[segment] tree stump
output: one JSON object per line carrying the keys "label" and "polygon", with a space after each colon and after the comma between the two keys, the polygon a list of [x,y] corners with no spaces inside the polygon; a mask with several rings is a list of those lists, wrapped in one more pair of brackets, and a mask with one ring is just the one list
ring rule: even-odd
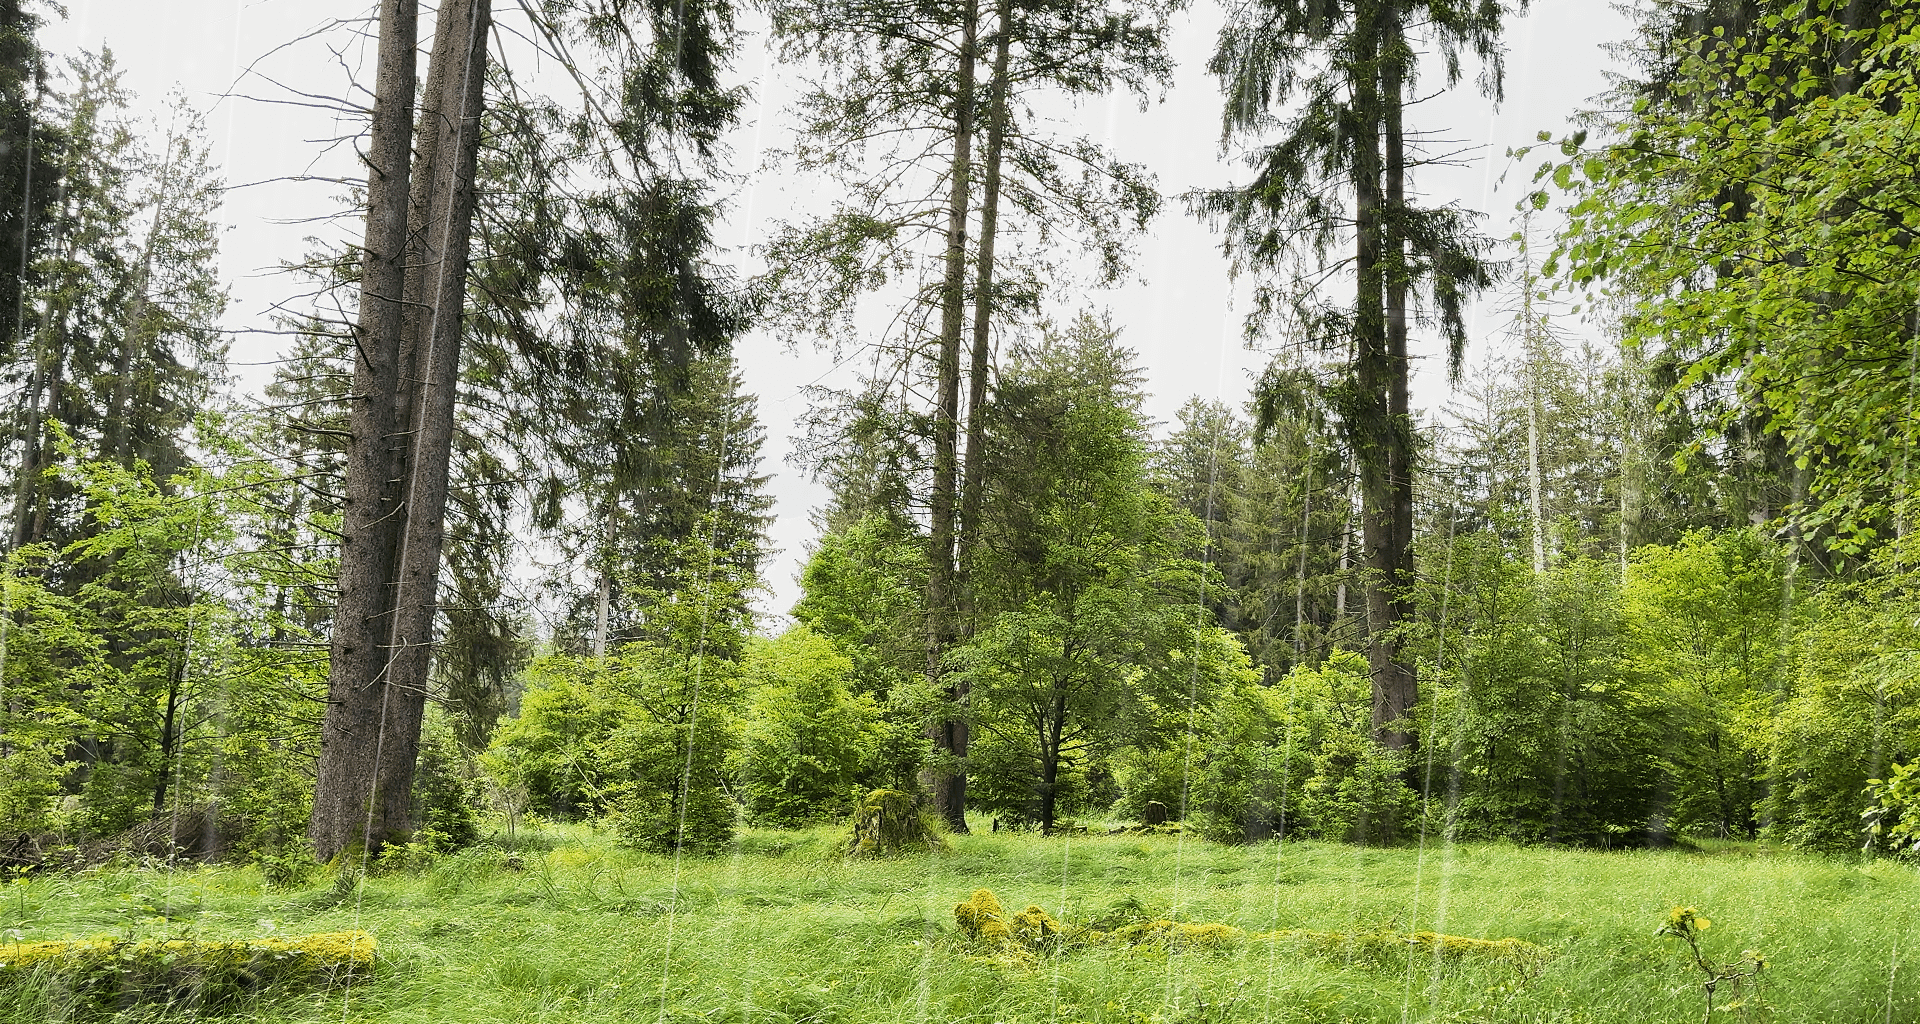
{"label": "tree stump", "polygon": [[899,790],[879,789],[870,792],[859,804],[855,817],[848,857],[890,856],[912,851],[937,849],[943,845],[942,840],[928,825],[911,794]]}

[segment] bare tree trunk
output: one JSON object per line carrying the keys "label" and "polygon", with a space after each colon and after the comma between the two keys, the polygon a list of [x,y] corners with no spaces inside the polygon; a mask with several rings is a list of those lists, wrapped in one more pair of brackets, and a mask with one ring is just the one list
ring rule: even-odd
{"label": "bare tree trunk", "polygon": [[984,169],[980,232],[975,280],[966,431],[967,444],[962,472],[962,496],[958,561],[962,572],[970,575],[972,549],[978,534],[983,492],[982,466],[985,404],[990,363],[992,296],[997,218],[1009,89],[1008,72],[1012,31],[1012,0],[999,0],[995,10],[998,24],[990,92]]}
{"label": "bare tree trunk", "polygon": [[443,554],[453,431],[458,392],[463,315],[474,204],[474,188],[491,0],[442,0],[419,135],[436,137],[430,163],[423,159],[414,176],[431,184],[425,207],[426,260],[420,293],[433,314],[414,344],[420,348],[413,390],[412,451],[404,501],[406,513],[396,587],[396,609],[391,636],[392,733],[382,748],[381,776],[389,820],[411,832],[411,789],[428,686],[439,577]]}
{"label": "bare tree trunk", "polygon": [[333,621],[327,707],[323,722],[314,807],[308,835],[319,858],[328,860],[358,845],[367,852],[387,838],[393,824],[376,818],[376,753],[382,741],[388,677],[385,644],[393,610],[391,588],[400,497],[397,451],[405,442],[396,408],[404,393],[400,386],[408,226],[407,222],[417,27],[416,0],[382,0],[371,138],[368,153],[368,218],[361,258],[362,279],[356,331],[354,384],[349,415],[350,440],[345,455],[346,490],[338,571],[339,605]]}
{"label": "bare tree trunk", "polygon": [[1532,541],[1533,571],[1536,576],[1543,575],[1546,567],[1546,545],[1545,538],[1540,447],[1540,404],[1538,392],[1538,364],[1529,360],[1528,401],[1529,497],[1532,523]]}
{"label": "bare tree trunk", "polygon": [[1544,332],[1534,315],[1533,294],[1536,283],[1527,247],[1531,216],[1523,219],[1521,238],[1521,258],[1524,262],[1522,324],[1527,394],[1528,462],[1529,497],[1532,526],[1533,572],[1537,578],[1545,573],[1546,562],[1543,490],[1540,443],[1541,373]]}
{"label": "bare tree trunk", "polygon": [[383,0],[362,287],[340,576],[327,709],[310,839],[323,860],[358,846],[370,853],[411,833],[410,791],[424,707],[441,555],[469,238],[490,0],[446,0],[439,10],[418,141],[418,168],[408,165],[418,14],[413,0]]}
{"label": "bare tree trunk", "polygon": [[1312,466],[1309,462],[1304,491],[1301,537],[1296,580],[1296,598],[1294,640],[1296,661],[1305,662],[1305,651],[1304,623],[1305,619],[1305,588],[1307,573],[1313,490],[1312,485]]}
{"label": "bare tree trunk", "polygon": [[[927,669],[929,680],[940,686],[944,676],[944,658],[955,637],[956,555],[960,358],[965,309],[967,216],[970,204],[971,155],[978,4],[970,0],[964,12],[958,80],[956,84],[947,243],[938,346],[932,494],[930,498],[931,559],[927,595]],[[936,809],[952,830],[965,833],[965,774],[957,765],[935,765],[925,780]],[[966,724],[956,715],[929,727],[937,753],[952,758],[964,757],[967,741]],[[947,685],[947,698],[957,706],[961,693]]]}

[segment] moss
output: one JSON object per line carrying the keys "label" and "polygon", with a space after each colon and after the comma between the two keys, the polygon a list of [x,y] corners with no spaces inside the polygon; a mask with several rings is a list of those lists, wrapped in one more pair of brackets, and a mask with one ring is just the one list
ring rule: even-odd
{"label": "moss", "polygon": [[1278,941],[1289,942],[1317,955],[1347,959],[1358,958],[1399,963],[1410,954],[1429,957],[1442,962],[1470,959],[1503,962],[1525,969],[1532,969],[1543,963],[1550,952],[1544,947],[1515,938],[1483,939],[1421,931],[1412,933],[1378,930],[1353,933],[1325,932],[1297,929],[1277,931],[1264,936]]}
{"label": "moss", "polygon": [[1408,954],[1430,956],[1438,961],[1477,959],[1505,962],[1528,970],[1536,968],[1549,956],[1546,948],[1514,938],[1481,939],[1422,931],[1409,934],[1385,930],[1349,933],[1294,929],[1255,934],[1227,924],[1177,922],[1162,918],[1131,921],[1108,930],[1073,927],[1058,921],[1036,904],[1009,915],[995,894],[985,888],[975,890],[968,900],[955,906],[955,918],[963,935],[1000,952],[1038,953],[1055,952],[1070,946],[1121,945],[1161,950],[1212,951],[1227,949],[1255,939],[1289,943],[1311,954],[1332,958],[1401,962]]}
{"label": "moss", "polygon": [[1195,924],[1175,922],[1163,918],[1124,926],[1107,934],[1107,941],[1131,945],[1184,950],[1215,950],[1235,945],[1246,939],[1248,933],[1241,929],[1218,923]]}
{"label": "moss", "polygon": [[991,945],[1003,944],[1010,940],[1012,933],[1004,909],[992,891],[984,888],[975,890],[968,900],[955,906],[954,914],[961,931],[970,938]]}
{"label": "moss", "polygon": [[359,930],[294,938],[232,941],[94,939],[0,944],[0,987],[31,979],[64,990],[81,1001],[107,1006],[154,1000],[209,1008],[228,1003],[272,986],[322,983],[364,976],[374,965],[376,946],[373,936]]}
{"label": "moss", "polygon": [[945,845],[938,831],[916,805],[913,795],[900,790],[878,789],[870,792],[861,800],[857,808],[848,853],[849,857],[893,856],[906,853],[942,849]]}

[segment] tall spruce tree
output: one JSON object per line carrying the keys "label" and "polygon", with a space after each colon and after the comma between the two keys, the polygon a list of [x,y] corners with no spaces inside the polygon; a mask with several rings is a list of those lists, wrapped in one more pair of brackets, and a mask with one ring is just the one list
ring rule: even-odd
{"label": "tall spruce tree", "polygon": [[[0,349],[9,363],[21,357],[16,350],[29,343],[21,306],[27,294],[37,288],[38,277],[35,266],[42,253],[51,223],[47,214],[60,183],[56,154],[62,145],[55,125],[40,116],[50,73],[47,58],[34,38],[41,21],[22,0],[0,0]],[[25,433],[18,420],[9,422],[10,429]]]}
{"label": "tall spruce tree", "polygon": [[[1258,290],[1250,331],[1272,330],[1285,318],[1298,341],[1344,359],[1340,383],[1331,391],[1337,417],[1358,467],[1375,737],[1392,748],[1412,745],[1411,712],[1418,694],[1414,665],[1400,653],[1402,626],[1412,614],[1415,431],[1409,408],[1409,331],[1416,318],[1435,322],[1456,371],[1465,342],[1464,302],[1491,281],[1487,241],[1471,231],[1472,215],[1453,207],[1421,208],[1410,199],[1407,107],[1420,67],[1416,37],[1435,43],[1448,87],[1459,83],[1463,50],[1487,63],[1482,79],[1496,97],[1502,77],[1498,33],[1509,4],[1494,0],[1256,0],[1231,13],[1210,65],[1226,96],[1225,137],[1255,143],[1247,158],[1255,173],[1248,185],[1197,195],[1195,210],[1221,227],[1237,269],[1265,274],[1280,272],[1297,256],[1339,267],[1355,280],[1355,299],[1349,307],[1325,304],[1317,289],[1268,280]],[[1424,314],[1410,304],[1423,291],[1430,302]],[[1342,242],[1352,248],[1349,257],[1332,255]],[[1279,141],[1265,141],[1277,126]]]}

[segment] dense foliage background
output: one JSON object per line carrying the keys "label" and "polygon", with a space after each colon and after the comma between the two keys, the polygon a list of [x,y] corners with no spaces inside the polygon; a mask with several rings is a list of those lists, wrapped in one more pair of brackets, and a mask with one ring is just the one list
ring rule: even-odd
{"label": "dense foliage background", "polygon": [[[497,60],[489,78],[433,667],[408,839],[417,850],[450,850],[526,818],[599,820],[643,850],[721,851],[744,823],[792,828],[842,818],[873,788],[915,793],[962,827],[1032,828],[1161,816],[1223,843],[1301,837],[1374,844],[1423,835],[1611,848],[1754,837],[1821,851],[1920,849],[1920,597],[1909,527],[1919,325],[1920,5],[1904,0],[1648,0],[1639,7],[1643,63],[1584,132],[1519,155],[1539,168],[1530,224],[1563,217],[1547,258],[1524,238],[1511,261],[1458,210],[1422,210],[1406,191],[1410,37],[1436,43],[1434,81],[1460,82],[1462,59],[1496,70],[1501,5],[1258,3],[1229,25],[1216,72],[1276,112],[1228,118],[1255,157],[1252,181],[1191,200],[1263,289],[1250,331],[1283,341],[1246,409],[1194,398],[1171,424],[1150,424],[1124,324],[1064,305],[1083,281],[1121,276],[1127,243],[1164,205],[1149,173],[1032,115],[1042,99],[1149,90],[1167,76],[1164,3],[763,4],[784,57],[814,75],[790,169],[835,182],[833,210],[770,241],[762,277],[735,280],[715,262],[711,190],[742,95],[721,81],[739,41],[727,3],[663,9],[616,3],[542,6],[544,39],[601,53],[621,81],[581,97],[543,95]],[[144,851],[244,858],[296,872],[307,856],[341,530],[352,329],[321,312],[287,322],[289,355],[262,396],[227,389],[217,260],[219,183],[197,114],[178,100],[164,125],[136,119],[108,52],[55,61],[34,43],[42,8],[0,0],[0,386],[6,389],[7,536],[0,591],[0,860],[33,865]],[[752,614],[770,509],[755,400],[742,392],[732,342],[754,326],[850,346],[878,310],[889,323],[857,388],[813,393],[802,467],[830,486],[790,621],[777,628]],[[1451,405],[1424,418],[1405,407],[1408,332],[1459,347],[1462,303],[1500,281],[1522,300],[1512,359],[1461,368]],[[304,264],[318,291],[350,306],[357,256],[322,250]],[[1598,315],[1608,342],[1574,345],[1556,333],[1563,298]],[[1353,307],[1293,288],[1299,260],[1360,289]],[[1386,132],[1373,158],[1342,148],[1357,125]],[[1241,67],[1232,41],[1269,47]]]}

